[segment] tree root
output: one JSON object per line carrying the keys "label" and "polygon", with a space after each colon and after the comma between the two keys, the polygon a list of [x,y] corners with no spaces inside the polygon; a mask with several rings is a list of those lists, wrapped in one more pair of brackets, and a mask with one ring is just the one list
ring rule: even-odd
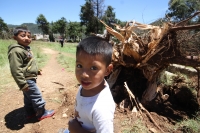
{"label": "tree root", "polygon": [[150,119],[153,123],[160,131],[164,133],[164,131],[160,128],[151,115],[143,106],[138,100],[137,101],[135,97],[128,87],[126,82],[123,83],[126,85],[124,85],[129,95],[129,96],[133,98],[136,105],[140,113],[142,114],[142,111],[146,111],[145,112]]}

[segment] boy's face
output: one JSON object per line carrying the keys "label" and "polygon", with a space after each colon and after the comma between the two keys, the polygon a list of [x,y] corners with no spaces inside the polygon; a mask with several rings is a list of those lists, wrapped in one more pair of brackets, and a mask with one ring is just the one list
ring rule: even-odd
{"label": "boy's face", "polygon": [[112,64],[111,64],[107,67],[106,68],[106,64],[102,57],[99,55],[94,56],[90,55],[83,51],[81,51],[81,52],[77,54],[76,59],[76,66],[75,71],[76,77],[78,81],[82,86],[84,90],[91,91],[95,91],[93,92],[100,90],[104,88],[104,77],[108,75],[109,75],[110,71],[111,73],[112,68]]}
{"label": "boy's face", "polygon": [[28,32],[26,32],[22,31],[21,33],[20,31],[18,35],[13,37],[18,43],[19,44],[24,46],[28,46],[31,42],[32,38],[31,40],[31,34]]}

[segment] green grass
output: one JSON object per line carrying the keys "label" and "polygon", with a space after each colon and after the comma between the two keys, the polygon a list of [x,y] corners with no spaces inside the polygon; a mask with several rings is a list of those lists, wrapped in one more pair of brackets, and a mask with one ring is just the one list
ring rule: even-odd
{"label": "green grass", "polygon": [[134,120],[131,121],[128,119],[123,120],[121,124],[123,128],[122,131],[122,133],[148,133],[148,129],[142,121],[142,120],[138,118],[137,120],[133,121]]}
{"label": "green grass", "polygon": [[0,84],[0,93],[4,91],[3,88],[5,88],[5,87],[10,85],[11,86],[13,87],[11,88],[17,88],[17,87],[12,77],[10,72],[9,63],[7,55],[8,47],[8,46],[16,41],[12,40],[0,40],[0,54],[1,52],[0,57],[0,74],[1,72],[0,81],[1,81]]}
{"label": "green grass", "polygon": [[200,117],[198,116],[194,119],[190,119],[181,121],[177,123],[176,123],[175,127],[175,131],[177,129],[182,129],[183,132],[199,133],[200,131],[200,125],[199,127],[200,123]]}
{"label": "green grass", "polygon": [[57,59],[60,65],[61,64],[67,71],[71,72],[74,72],[75,68],[75,58],[68,56],[67,56],[64,54],[60,54],[58,58]]}
{"label": "green grass", "polygon": [[42,42],[41,44],[41,41],[33,41],[31,45],[38,45],[39,42],[41,48],[42,47],[47,47],[52,49],[56,51],[59,51],[60,53],[65,52],[63,53],[68,53],[75,54],[77,43],[64,43],[64,47],[61,48],[60,43],[56,42]]}
{"label": "green grass", "polygon": [[0,67],[3,66],[8,63],[7,53],[8,49],[8,46],[16,41],[12,40],[0,40],[0,54],[1,52],[0,57]]}

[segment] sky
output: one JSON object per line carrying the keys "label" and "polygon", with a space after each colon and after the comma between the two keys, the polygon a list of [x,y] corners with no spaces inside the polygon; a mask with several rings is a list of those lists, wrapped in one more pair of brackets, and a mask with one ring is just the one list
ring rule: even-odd
{"label": "sky", "polygon": [[[86,2],[85,0],[0,0],[0,16],[4,21],[7,24],[20,25],[23,23],[36,23],[36,20],[39,15],[42,14],[44,15],[48,22],[54,22],[62,18],[62,17],[66,18],[67,21],[76,22],[80,22],[80,16],[79,16],[81,8]],[[141,23],[148,24],[158,19],[159,18],[164,17],[167,9],[168,9],[168,4],[169,0],[104,0],[104,3],[105,7],[109,6],[113,6],[116,18],[122,21],[129,21],[134,20]]]}

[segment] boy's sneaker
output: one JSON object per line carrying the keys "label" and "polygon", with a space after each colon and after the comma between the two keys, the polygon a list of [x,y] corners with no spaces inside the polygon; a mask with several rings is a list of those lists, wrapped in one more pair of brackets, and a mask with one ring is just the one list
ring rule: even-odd
{"label": "boy's sneaker", "polygon": [[46,118],[51,117],[55,114],[54,110],[46,110],[44,109],[43,111],[37,112],[37,118],[39,121]]}

